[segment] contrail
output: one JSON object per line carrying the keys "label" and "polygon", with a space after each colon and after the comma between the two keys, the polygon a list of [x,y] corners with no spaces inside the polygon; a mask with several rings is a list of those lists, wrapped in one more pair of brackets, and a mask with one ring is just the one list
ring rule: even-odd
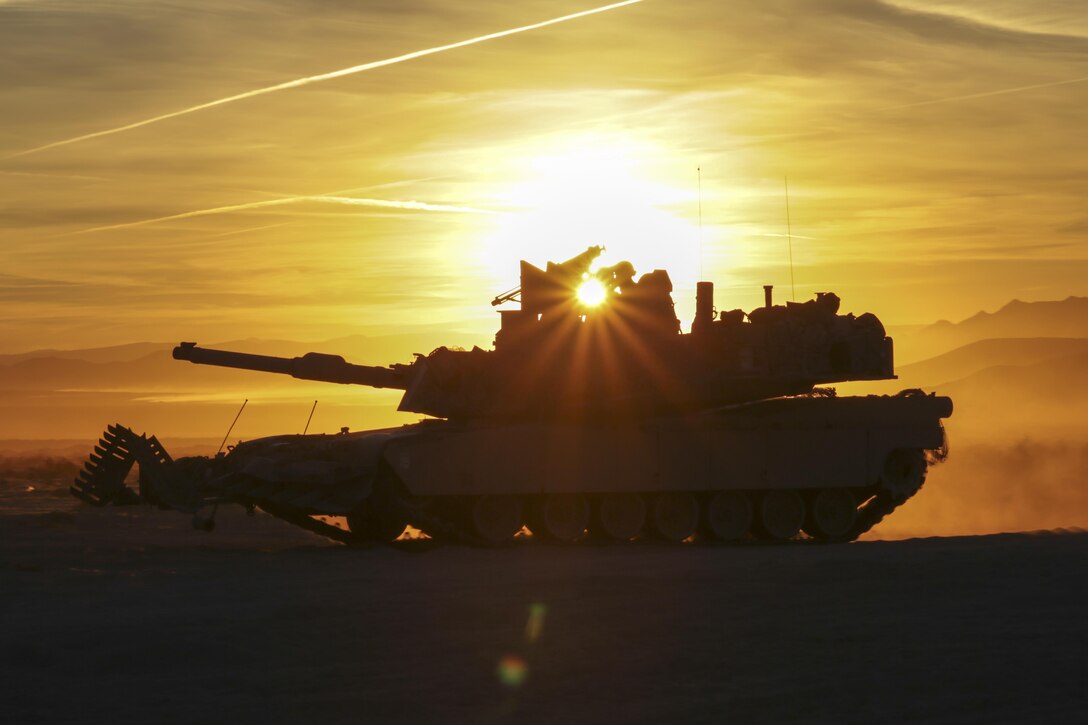
{"label": "contrail", "polygon": [[958,96],[935,99],[901,105],[886,107],[878,110],[882,111],[897,110],[921,106],[949,102],[966,100],[1001,95],[1025,91],[1088,81],[1088,77],[1077,78],[1036,84],[1012,88],[1001,89]]}
{"label": "contrail", "polygon": [[144,126],[206,109],[265,94],[329,80],[410,60],[541,28],[634,4],[643,0],[625,0],[619,2],[571,14],[536,23],[493,33],[449,44],[409,53],[398,56],[325,73],[293,80],[204,103],[114,128],[53,142],[7,155],[3,159],[11,159],[70,144],[134,129]]}
{"label": "contrail", "polygon": [[358,206],[442,212],[480,214],[497,214],[497,212],[469,207],[437,204],[415,201],[404,201],[324,195],[302,195],[191,211],[155,218],[115,224],[85,229],[60,236],[78,235],[154,224],[169,221],[228,213],[305,202],[329,203]]}
{"label": "contrail", "polygon": [[[79,175],[61,174],[7,170],[0,170],[1,175],[36,177],[83,181],[93,181],[97,182],[108,181],[108,179],[102,177]],[[3,0],[0,0],[1,5]]]}

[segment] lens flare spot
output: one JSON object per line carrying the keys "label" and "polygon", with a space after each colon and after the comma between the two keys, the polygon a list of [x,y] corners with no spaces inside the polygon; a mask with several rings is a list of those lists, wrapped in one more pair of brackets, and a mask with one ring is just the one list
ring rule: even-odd
{"label": "lens flare spot", "polygon": [[508,687],[517,687],[524,683],[528,673],[528,665],[523,658],[514,655],[505,655],[500,659],[497,670],[497,674],[499,679],[502,684]]}
{"label": "lens flare spot", "polygon": [[545,604],[538,602],[530,605],[530,611],[526,626],[526,639],[530,644],[534,644],[540,637],[543,630],[545,614],[547,609]]}
{"label": "lens flare spot", "polygon": [[606,299],[607,291],[602,283],[596,279],[588,279],[581,284],[577,291],[577,296],[579,301],[583,306],[594,307],[600,304]]}

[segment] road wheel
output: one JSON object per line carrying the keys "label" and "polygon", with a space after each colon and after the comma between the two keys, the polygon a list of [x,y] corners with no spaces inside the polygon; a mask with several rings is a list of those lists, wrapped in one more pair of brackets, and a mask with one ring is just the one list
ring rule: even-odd
{"label": "road wheel", "polygon": [[545,495],[535,503],[532,519],[532,531],[552,541],[571,543],[581,539],[584,535],[590,519],[590,506],[585,496],[579,493],[558,493]]}
{"label": "road wheel", "polygon": [[357,541],[366,541],[380,543],[388,543],[397,539],[405,530],[408,522],[400,515],[392,511],[370,508],[350,513],[347,517],[348,525],[353,539]]}
{"label": "road wheel", "polygon": [[645,527],[646,522],[647,506],[642,496],[634,493],[610,493],[601,496],[597,505],[593,525],[594,532],[606,540],[619,541],[629,541],[641,535]]}
{"label": "road wheel", "polygon": [[787,540],[795,536],[800,530],[805,521],[805,502],[798,492],[791,490],[773,490],[765,493],[762,497],[759,509],[760,516],[759,527],[762,538],[777,541]]}
{"label": "road wheel", "polygon": [[715,539],[726,541],[740,540],[747,537],[753,521],[753,508],[750,498],[746,493],[738,491],[726,491],[713,494],[708,503],[705,513],[705,523],[707,532]]}
{"label": "road wheel", "polygon": [[814,538],[827,541],[839,541],[847,538],[854,525],[857,515],[857,503],[852,493],[846,489],[836,488],[822,490],[813,498],[804,529],[806,533]]}
{"label": "road wheel", "polygon": [[522,505],[520,499],[514,496],[500,495],[484,495],[472,500],[470,516],[473,533],[485,544],[493,546],[509,542],[521,528],[523,523]]}
{"label": "road wheel", "polygon": [[686,492],[671,492],[657,495],[654,499],[652,510],[651,521],[654,534],[660,539],[671,542],[680,542],[696,534],[699,523],[700,511],[698,501],[694,495]]}

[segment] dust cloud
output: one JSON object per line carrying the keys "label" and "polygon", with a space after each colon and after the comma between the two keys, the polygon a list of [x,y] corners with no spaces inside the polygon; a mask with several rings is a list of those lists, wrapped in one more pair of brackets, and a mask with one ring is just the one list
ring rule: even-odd
{"label": "dust cloud", "polygon": [[44,454],[31,454],[27,455],[0,455],[0,484],[10,479],[22,479],[30,481],[50,481],[73,477],[80,469],[80,463],[77,459],[73,458]]}
{"label": "dust cloud", "polygon": [[895,539],[930,536],[966,535],[1088,527],[1088,444],[1082,440],[1050,441],[1025,438],[1010,442],[970,443],[957,447],[953,438],[949,459],[932,468],[921,491],[867,535],[865,539]]}

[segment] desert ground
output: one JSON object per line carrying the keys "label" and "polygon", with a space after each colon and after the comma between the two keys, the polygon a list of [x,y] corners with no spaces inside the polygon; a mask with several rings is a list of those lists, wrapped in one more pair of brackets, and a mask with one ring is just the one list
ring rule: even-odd
{"label": "desert ground", "polygon": [[546,546],[526,539],[500,551],[414,542],[365,548],[343,547],[258,514],[223,509],[215,532],[194,531],[186,516],[142,507],[94,509],[66,499],[63,489],[8,480],[0,508],[0,688],[6,722],[381,722],[518,723],[929,722],[1034,722],[1079,719],[1088,705],[1083,666],[1088,642],[1088,533],[1081,530],[860,542],[846,545],[717,546],[713,545]]}

